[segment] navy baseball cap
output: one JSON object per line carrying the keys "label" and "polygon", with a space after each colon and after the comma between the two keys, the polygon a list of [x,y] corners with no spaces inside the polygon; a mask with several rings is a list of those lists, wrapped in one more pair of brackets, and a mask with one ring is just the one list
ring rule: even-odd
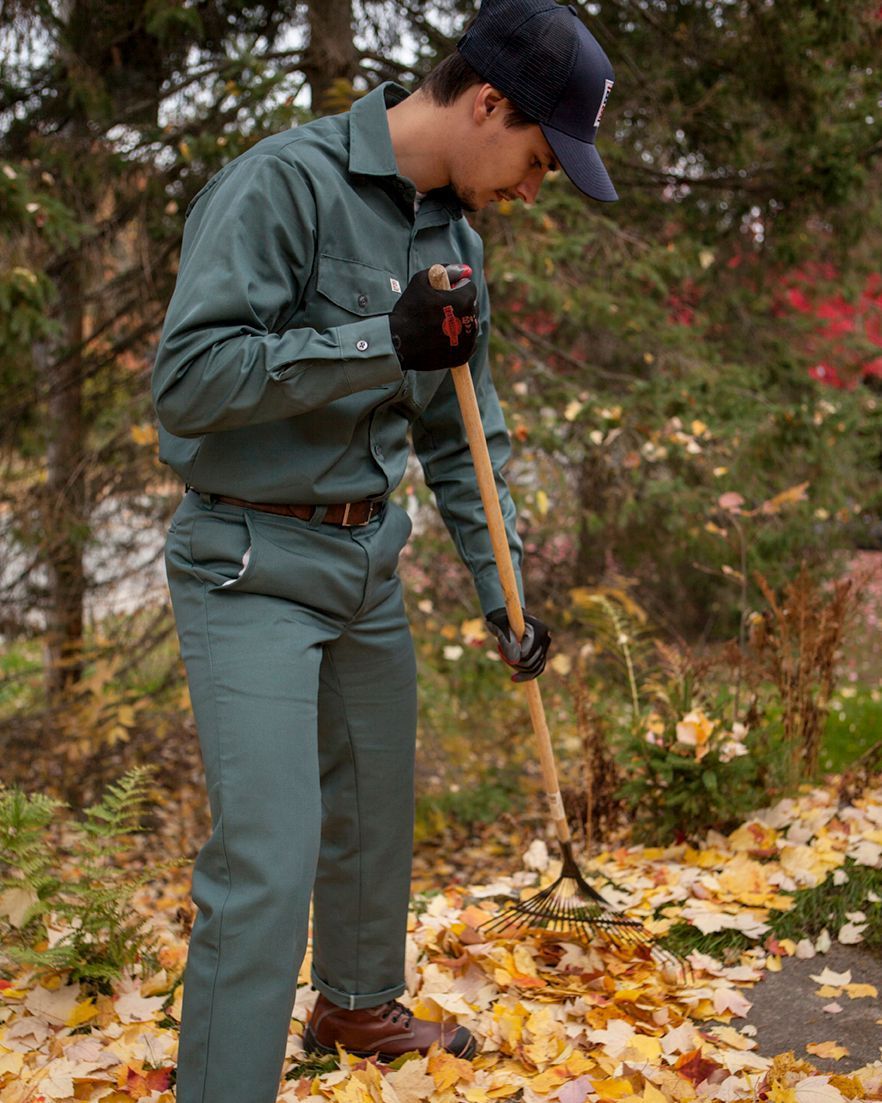
{"label": "navy baseball cap", "polygon": [[559,4],[552,0],[483,0],[478,15],[457,44],[458,51],[479,76],[498,90],[528,117],[536,120],[569,179],[585,194],[601,202],[619,199],[595,146],[595,139],[614,80],[613,68],[600,45],[583,23],[575,7]]}

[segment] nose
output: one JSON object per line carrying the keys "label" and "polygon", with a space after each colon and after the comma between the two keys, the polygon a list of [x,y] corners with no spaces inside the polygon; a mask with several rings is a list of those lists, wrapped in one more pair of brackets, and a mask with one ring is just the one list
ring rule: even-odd
{"label": "nose", "polygon": [[543,167],[537,167],[530,172],[515,188],[514,190],[518,197],[524,202],[531,205],[535,200],[539,192],[547,170]]}

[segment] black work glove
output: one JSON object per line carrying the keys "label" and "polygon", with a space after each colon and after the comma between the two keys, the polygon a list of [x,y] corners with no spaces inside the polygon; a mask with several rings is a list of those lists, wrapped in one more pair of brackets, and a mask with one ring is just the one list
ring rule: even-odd
{"label": "black work glove", "polygon": [[488,613],[485,619],[489,629],[497,638],[499,652],[504,661],[518,672],[511,678],[515,683],[535,679],[544,670],[551,639],[548,629],[544,623],[524,611],[525,631],[522,640],[518,641],[512,629],[505,608],[499,608]]}
{"label": "black work glove", "polygon": [[466,363],[474,351],[478,333],[476,310],[477,289],[469,279],[472,270],[464,264],[445,264],[452,287],[449,291],[435,290],[430,284],[427,269],[416,272],[388,317],[393,342],[402,370],[432,371],[451,368]]}

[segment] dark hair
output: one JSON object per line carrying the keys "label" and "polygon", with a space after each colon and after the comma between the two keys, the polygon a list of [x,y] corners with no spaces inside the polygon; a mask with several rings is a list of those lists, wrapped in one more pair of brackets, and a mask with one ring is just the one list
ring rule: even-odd
{"label": "dark hair", "polygon": [[[417,87],[429,96],[433,102],[439,106],[450,106],[463,92],[476,85],[485,83],[483,79],[465,60],[459,52],[455,51],[432,69]],[[536,121],[525,114],[509,100],[509,107],[504,122],[506,127],[518,128],[536,125]]]}

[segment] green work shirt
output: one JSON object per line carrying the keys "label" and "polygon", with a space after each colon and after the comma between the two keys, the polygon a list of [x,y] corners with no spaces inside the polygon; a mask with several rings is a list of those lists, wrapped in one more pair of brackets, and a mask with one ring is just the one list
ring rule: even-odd
{"label": "green work shirt", "polygon": [[504,605],[451,373],[402,371],[392,344],[388,315],[412,275],[436,262],[462,261],[471,265],[478,288],[480,337],[470,363],[518,576],[523,548],[515,530],[515,509],[500,472],[510,454],[509,439],[488,366],[489,300],[483,274],[483,245],[449,188],[428,192],[416,212],[414,184],[398,174],[385,110],[407,96],[406,90],[388,82],[357,101],[350,112],[314,121],[260,141],[217,173],[192,201],[187,211],[177,283],[164,323],[153,372],[153,396],[160,424],[160,458],[197,490],[266,503],[328,504],[388,497],[406,473],[409,430],[426,478],[461,557],[472,573],[484,613]]}

